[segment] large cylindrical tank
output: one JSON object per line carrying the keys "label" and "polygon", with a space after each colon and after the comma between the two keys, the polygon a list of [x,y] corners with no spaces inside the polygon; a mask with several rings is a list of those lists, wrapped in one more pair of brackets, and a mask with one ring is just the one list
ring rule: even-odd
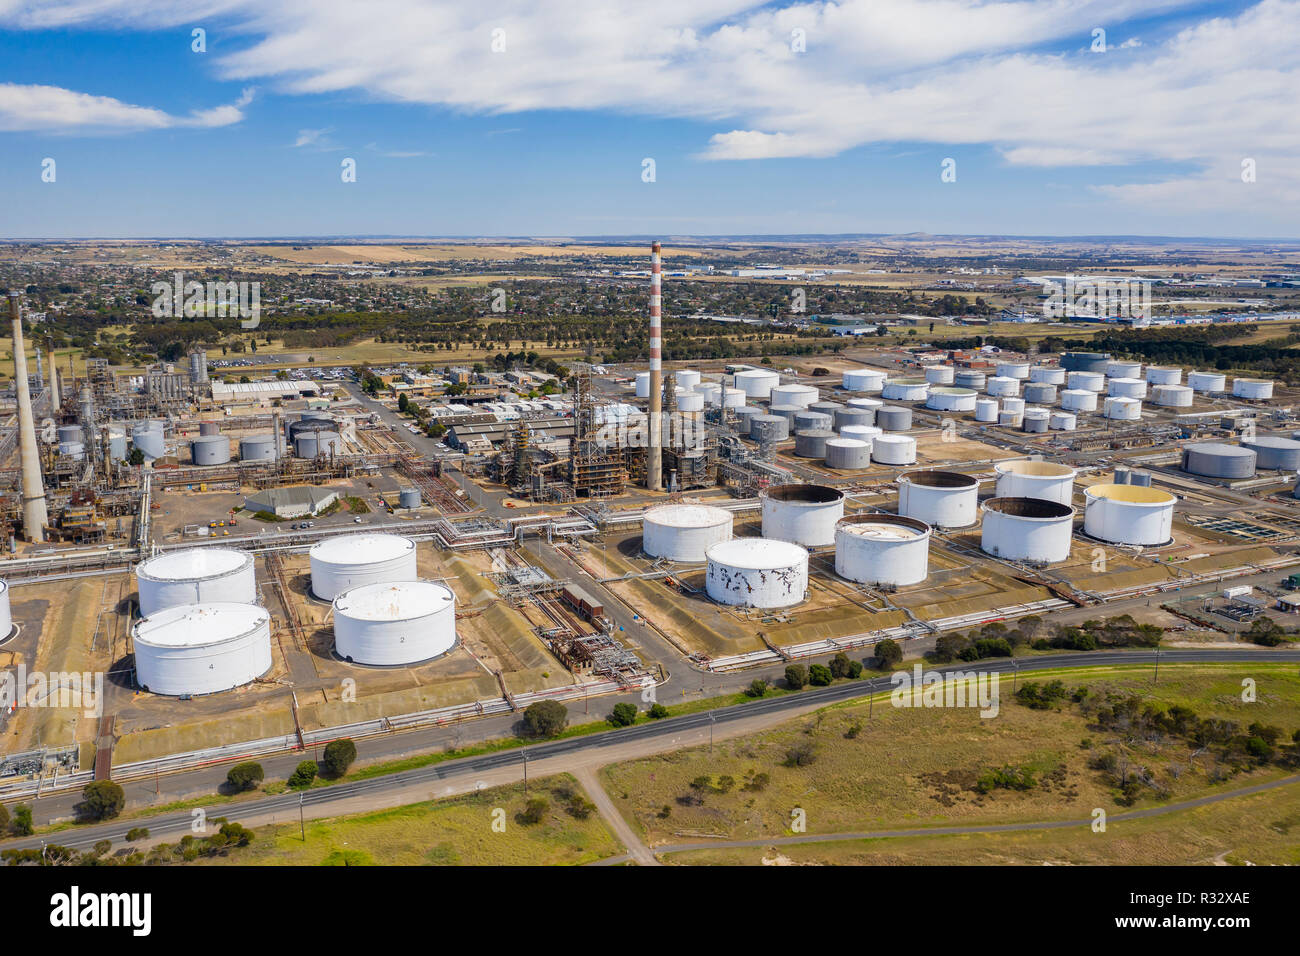
{"label": "large cylindrical tank", "polygon": [[953,384],[959,387],[969,388],[978,390],[986,388],[987,375],[984,372],[970,369],[960,369],[955,372]]}
{"label": "large cylindrical tank", "polygon": [[137,684],[152,693],[171,696],[202,695],[229,690],[249,683],[268,672],[272,666],[270,615],[266,609],[251,604],[233,603],[203,603],[166,607],[139,620],[132,629]]}
{"label": "large cylindrical tank", "polygon": [[165,456],[166,451],[163,427],[162,422],[154,421],[138,422],[132,429],[131,434],[132,445],[140,450],[147,460],[151,460]]}
{"label": "large cylindrical tank", "polygon": [[705,398],[702,393],[692,390],[675,392],[675,398],[677,409],[683,412],[702,412],[705,405]]}
{"label": "large cylindrical tank", "polygon": [[762,516],[762,534],[764,538],[794,543],[807,547],[819,547],[834,544],[834,525],[843,517],[845,495],[837,489],[817,484],[782,484],[769,487],[760,492]]}
{"label": "large cylindrical tank", "polygon": [[739,371],[734,377],[734,386],[744,392],[748,399],[768,399],[772,389],[779,384],[779,377],[777,373],[759,369]]}
{"label": "large cylindrical tank", "polygon": [[276,450],[277,440],[274,434],[248,436],[240,439],[239,456],[241,461],[274,461],[276,457]]}
{"label": "large cylindrical tank", "polygon": [[924,378],[898,378],[887,381],[882,390],[882,398],[889,401],[921,402],[926,400],[930,388]]}
{"label": "large cylindrical tank", "polygon": [[834,417],[835,413],[847,407],[843,404],[826,400],[814,402],[808,406],[807,412],[818,412]]}
{"label": "large cylindrical tank", "polygon": [[796,432],[817,429],[829,430],[833,423],[833,416],[824,413],[805,410],[794,413],[791,418],[793,428]]}
{"label": "large cylindrical tank", "polygon": [[781,403],[775,403],[770,405],[768,410],[770,414],[782,417],[790,424],[792,431],[794,426],[794,416],[802,412],[801,406]]}
{"label": "large cylindrical tank", "polygon": [[1050,419],[1050,413],[1048,409],[1035,406],[1026,408],[1022,416],[1022,427],[1025,432],[1044,433],[1048,431]]}
{"label": "large cylindrical tank", "polygon": [[404,488],[399,490],[399,507],[406,509],[416,509],[421,507],[422,501],[421,493],[418,488]]}
{"label": "large cylindrical tank", "polygon": [[1203,371],[1193,371],[1188,374],[1187,384],[1196,392],[1211,394],[1223,393],[1226,387],[1226,377],[1223,373]]}
{"label": "large cylindrical tank", "polygon": [[78,442],[76,443],[84,443],[84,433],[82,427],[78,425],[60,425],[56,431],[58,444]]}
{"label": "large cylindrical tank", "polygon": [[377,666],[403,666],[430,660],[450,650],[456,643],[455,596],[451,589],[440,583],[429,581],[404,581],[363,585],[343,591],[333,599],[333,619],[336,654],[348,662]]}
{"label": "large cylindrical tank", "polygon": [[338,427],[333,417],[327,413],[305,413],[300,420],[289,423],[287,427],[287,434],[291,440],[295,440],[300,435],[319,431],[337,432]]}
{"label": "large cylindrical tank", "polygon": [[706,381],[700,383],[695,390],[704,398],[705,404],[711,407],[716,407],[719,405],[721,393],[721,386],[719,383]]}
{"label": "large cylindrical tank", "polygon": [[128,442],[126,430],[119,426],[108,426],[107,430],[108,440],[108,451],[110,459],[115,462],[126,460],[128,453]]}
{"label": "large cylindrical tank", "polygon": [[[784,541],[761,538],[736,538],[711,546],[707,553],[706,592],[711,599],[726,605],[771,609],[793,606],[803,601],[808,589],[808,553],[802,546]],[[831,542],[834,537],[832,524]]]}
{"label": "large cylindrical tank", "polygon": [[914,463],[916,459],[917,444],[915,439],[909,436],[897,434],[884,434],[874,439],[872,445],[872,460],[878,463],[889,465],[905,465]]}
{"label": "large cylindrical tank", "polygon": [[11,605],[10,592],[7,582],[0,580],[0,640],[8,638],[14,630]]}
{"label": "large cylindrical tank", "polygon": [[853,369],[844,372],[842,379],[842,387],[848,391],[879,392],[882,388],[886,379],[886,372],[872,369]]}
{"label": "large cylindrical tank", "polygon": [[1237,378],[1233,380],[1232,395],[1239,398],[1254,400],[1266,400],[1272,398],[1274,383],[1270,380],[1243,378]]}
{"label": "large cylindrical tank", "polygon": [[650,391],[650,371],[642,371],[635,374],[635,395],[639,398],[648,398]]}
{"label": "large cylindrical tank", "polygon": [[1258,469],[1295,471],[1300,470],[1300,441],[1276,436],[1258,436],[1252,439],[1242,439],[1241,446],[1254,451],[1256,455],[1256,465]]}
{"label": "large cylindrical tank", "polygon": [[872,442],[842,437],[841,438],[829,439],[825,442],[825,463],[828,468],[835,470],[861,470],[870,467]]}
{"label": "large cylindrical tank", "polygon": [[1042,405],[1051,405],[1056,403],[1058,396],[1056,385],[1046,383],[1031,383],[1024,385],[1024,400],[1028,403]]}
{"label": "large cylindrical tank", "polygon": [[1129,466],[1121,465],[1117,465],[1114,470],[1114,478],[1112,483],[1118,485],[1126,485],[1131,483],[1132,470]]}
{"label": "large cylindrical tank", "polygon": [[840,431],[840,437],[847,438],[863,441],[869,444],[873,442],[875,438],[883,434],[883,430],[877,426],[855,425],[846,425]]}
{"label": "large cylindrical tank", "polygon": [[996,376],[986,379],[986,391],[988,395],[995,397],[1005,397],[1018,395],[1020,386],[1020,379],[1004,376]]}
{"label": "large cylindrical tank", "polygon": [[972,389],[960,388],[953,386],[938,386],[931,388],[926,407],[934,410],[953,411],[974,411],[977,398],[977,393]]}
{"label": "large cylindrical tank", "polygon": [[1034,498],[998,497],[986,501],[980,506],[983,516],[981,546],[986,553],[1008,560],[1036,563],[1056,563],[1069,559],[1075,508],[1057,502]]}
{"label": "large cylindrical tank", "polygon": [[58,454],[78,460],[84,460],[85,456],[85,446],[83,442],[79,441],[69,441],[65,442],[60,442],[58,446]]}
{"label": "large cylindrical tank", "polygon": [[229,438],[220,434],[212,436],[200,436],[191,440],[191,458],[194,465],[215,465],[227,463],[231,460],[231,448]]}
{"label": "large cylindrical tank", "polygon": [[865,397],[856,397],[848,399],[845,404],[847,408],[851,408],[869,410],[874,414],[884,404],[882,400]]}
{"label": "large cylindrical tank", "polygon": [[752,417],[749,422],[751,439],[758,442],[773,442],[786,440],[789,436],[789,419],[783,416],[771,414],[760,414]]}
{"label": "large cylindrical tank", "polygon": [[744,435],[748,435],[750,431],[750,423],[754,417],[764,414],[764,409],[759,406],[751,405],[746,405],[734,410],[737,424],[737,433]]}
{"label": "large cylindrical tank", "polygon": [[1063,367],[1051,366],[1036,366],[1030,369],[1029,381],[1033,383],[1043,383],[1057,386],[1064,385],[1066,381],[1066,371]]}
{"label": "large cylindrical tank", "polygon": [[1132,471],[1130,483],[1135,486],[1144,487],[1150,487],[1152,483],[1152,477],[1149,472],[1141,471]]}
{"label": "large cylindrical tank", "polygon": [[771,403],[775,405],[780,404],[798,406],[801,410],[819,399],[818,389],[810,386],[798,384],[787,384],[774,387],[771,391]]}
{"label": "large cylindrical tank", "polygon": [[1192,474],[1208,477],[1231,480],[1250,478],[1255,474],[1257,457],[1256,452],[1248,448],[1212,442],[1192,444],[1183,447],[1182,469]]}
{"label": "large cylindrical tank", "polygon": [[866,584],[901,587],[923,582],[928,574],[928,558],[931,529],[924,521],[902,516],[885,514],[863,514],[847,517],[837,524],[835,538],[835,573],[848,580]]}
{"label": "large cylindrical tank", "polygon": [[1071,371],[1067,377],[1069,390],[1084,390],[1099,393],[1105,389],[1105,375],[1099,372],[1079,371]]}
{"label": "large cylindrical tank", "polygon": [[643,520],[642,548],[649,556],[681,562],[703,562],[709,547],[720,542],[730,540],[733,535],[734,516],[730,511],[712,506],[685,504],[673,504],[655,507],[646,511]]}
{"label": "large cylindrical tank", "polygon": [[1122,398],[1108,398],[1104,401],[1103,416],[1108,419],[1124,421],[1138,421],[1141,417],[1141,403],[1138,399]]}
{"label": "large cylindrical tank", "polygon": [[1171,366],[1159,366],[1153,365],[1146,368],[1146,381],[1153,385],[1176,385],[1181,383],[1182,373],[1181,367]]}
{"label": "large cylindrical tank", "polygon": [[1142,375],[1142,363],[1138,361],[1124,360],[1112,360],[1107,366],[1105,374],[1110,378],[1141,379]]}
{"label": "large cylindrical tank", "polygon": [[1076,470],[1063,464],[1025,459],[997,462],[994,467],[997,475],[996,496],[1000,498],[1030,498],[1052,501],[1067,505],[1071,504]]}
{"label": "large cylindrical tank", "polygon": [[976,422],[985,422],[989,423],[998,421],[999,405],[997,399],[985,398],[976,400],[975,415]]}
{"label": "large cylindrical tank", "polygon": [[1086,505],[1084,530],[1089,535],[1100,540],[1121,544],[1153,546],[1170,542],[1175,496],[1165,491],[1133,484],[1099,484],[1084,490]]}
{"label": "large cylindrical tank", "polygon": [[1157,385],[1152,388],[1151,398],[1154,404],[1164,407],[1191,407],[1194,399],[1194,390],[1188,386],[1178,385]]}
{"label": "large cylindrical tank", "polygon": [[743,392],[733,387],[728,387],[725,391],[719,390],[711,395],[712,397],[706,396],[707,403],[712,407],[718,407],[736,409],[744,406],[746,402],[746,397]]}
{"label": "large cylindrical tank", "polygon": [[917,471],[899,477],[899,514],[922,521],[931,526],[946,529],[967,527],[975,523],[977,516],[979,481],[970,475],[945,471]]}
{"label": "large cylindrical tank", "polygon": [[1052,430],[1069,431],[1074,431],[1077,427],[1077,416],[1070,412],[1056,411],[1052,413],[1049,426]]}
{"label": "large cylindrical tank", "polygon": [[794,454],[799,457],[815,459],[825,459],[827,441],[836,438],[836,433],[827,427],[819,429],[812,429],[796,430],[795,435]]}
{"label": "large cylindrical tank", "polygon": [[164,552],[146,559],[135,567],[138,586],[138,598],[141,615],[147,617],[165,608],[182,605],[218,603],[254,604],[258,599],[253,556],[247,552],[221,547],[203,547]]}
{"label": "large cylindrical tank", "polygon": [[1096,391],[1081,389],[1068,389],[1060,393],[1061,407],[1074,412],[1096,412],[1098,404],[1098,395]]}
{"label": "large cylindrical tank", "polygon": [[833,427],[838,430],[850,425],[873,426],[876,413],[871,409],[847,407],[837,411],[833,418]]}
{"label": "large cylindrical tank", "polygon": [[294,440],[294,448],[296,456],[302,458],[314,458],[320,455],[342,454],[342,438],[337,432],[329,431],[310,431],[298,433]]}
{"label": "large cylindrical tank", "polygon": [[1109,380],[1108,392],[1109,396],[1137,399],[1145,398],[1147,394],[1147,382],[1141,379],[1133,378],[1113,378]]}
{"label": "large cylindrical tank", "polygon": [[1005,361],[996,363],[996,372],[998,377],[1007,377],[1022,381],[1029,379],[1030,369],[1030,363],[1019,361]]}
{"label": "large cylindrical tank", "polygon": [[199,436],[213,436],[220,433],[220,423],[216,421],[207,420],[199,422]]}
{"label": "large cylindrical tank", "polygon": [[1022,427],[1023,421],[1023,411],[1012,411],[1002,410],[998,416],[998,423],[1000,427],[1018,429]]}
{"label": "large cylindrical tank", "polygon": [[674,372],[675,387],[678,392],[694,389],[701,381],[701,373],[692,369],[682,369]]}
{"label": "large cylindrical tank", "polygon": [[903,407],[889,405],[885,405],[876,410],[876,426],[885,431],[906,431],[912,427],[912,409]]}
{"label": "large cylindrical tank", "polygon": [[1104,375],[1112,356],[1108,353],[1072,352],[1064,352],[1061,359],[1061,366],[1068,371],[1079,371],[1092,372]]}
{"label": "large cylindrical tank", "polygon": [[415,541],[398,535],[374,533],[357,533],[327,538],[313,546],[309,553],[312,592],[318,599],[331,600],[343,591],[365,584],[413,581],[418,579]]}
{"label": "large cylindrical tank", "polygon": [[934,385],[950,385],[954,384],[955,378],[955,369],[951,366],[945,365],[927,366],[924,376],[927,383]]}

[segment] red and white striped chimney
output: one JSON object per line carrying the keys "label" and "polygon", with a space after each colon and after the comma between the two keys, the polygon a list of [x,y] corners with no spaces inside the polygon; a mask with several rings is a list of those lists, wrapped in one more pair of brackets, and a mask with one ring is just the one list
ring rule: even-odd
{"label": "red and white striped chimney", "polygon": [[661,275],[660,242],[652,243],[651,255],[650,337],[649,342],[649,394],[647,476],[646,487],[651,490],[662,490],[662,394]]}

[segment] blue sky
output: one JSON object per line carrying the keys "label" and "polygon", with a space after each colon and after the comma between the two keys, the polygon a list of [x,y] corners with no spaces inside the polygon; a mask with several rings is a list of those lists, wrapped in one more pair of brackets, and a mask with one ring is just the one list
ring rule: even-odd
{"label": "blue sky", "polygon": [[[73,0],[28,4],[0,1],[0,198],[4,237],[133,236],[534,235],[928,232],[938,233],[1295,236],[1300,189],[1298,2],[1224,3],[1106,0],[882,0],[760,5],[731,0],[591,5],[484,2],[473,9],[432,0],[125,3]],[[193,27],[206,29],[207,52],[191,52]],[[355,159],[357,182],[341,182],[340,162]],[[956,160],[956,182],[941,182],[943,159]],[[656,160],[656,181],[641,181],[645,157]],[[56,161],[56,181],[41,182],[44,159]],[[1106,29],[1106,52],[1091,50],[1097,26]]]}

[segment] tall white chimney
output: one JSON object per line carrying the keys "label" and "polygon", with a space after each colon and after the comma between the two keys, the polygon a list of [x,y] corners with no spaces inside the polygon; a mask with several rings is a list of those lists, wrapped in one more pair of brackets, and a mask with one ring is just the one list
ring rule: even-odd
{"label": "tall white chimney", "polygon": [[26,362],[20,296],[17,291],[10,291],[9,296],[15,374],[14,378],[18,407],[24,534],[27,541],[44,542],[48,515],[35,430]]}
{"label": "tall white chimney", "polygon": [[661,319],[661,278],[660,243],[655,241],[652,245],[651,269],[650,326],[649,349],[649,394],[647,476],[646,487],[650,490],[662,490],[662,373],[661,356],[662,352]]}

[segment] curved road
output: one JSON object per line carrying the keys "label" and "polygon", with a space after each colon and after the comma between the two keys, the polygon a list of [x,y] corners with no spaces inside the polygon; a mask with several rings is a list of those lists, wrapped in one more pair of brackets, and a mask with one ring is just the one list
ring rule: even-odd
{"label": "curved road", "polygon": [[[546,760],[546,775],[567,771],[580,764],[599,764],[604,751],[610,761],[624,759],[628,744],[642,743],[644,752],[668,750],[675,746],[695,746],[701,731],[711,731],[711,726],[767,719],[772,724],[780,722],[791,711],[812,709],[892,689],[889,675],[840,684],[583,736],[541,743],[485,755],[461,758],[387,775],[294,793],[213,806],[210,813],[245,823],[274,816],[284,822],[311,807],[315,817],[332,815],[329,807],[363,797],[372,808],[429,799],[430,784],[456,782],[461,790],[472,789],[475,779],[494,771],[505,771],[516,781],[525,763],[538,764]],[[151,839],[191,832],[193,813],[186,811],[92,825],[62,832],[0,843],[0,849],[39,847],[46,842],[82,849],[104,838],[119,844],[131,827],[148,826]],[[1156,664],[1157,653],[1143,650],[1063,654],[1019,660],[996,659],[935,668],[939,671],[1026,673],[1042,670],[1130,664]],[[1161,650],[1159,660],[1166,663],[1300,663],[1300,650],[1228,651],[1223,650]],[[677,742],[682,736],[690,736],[690,743]]]}

